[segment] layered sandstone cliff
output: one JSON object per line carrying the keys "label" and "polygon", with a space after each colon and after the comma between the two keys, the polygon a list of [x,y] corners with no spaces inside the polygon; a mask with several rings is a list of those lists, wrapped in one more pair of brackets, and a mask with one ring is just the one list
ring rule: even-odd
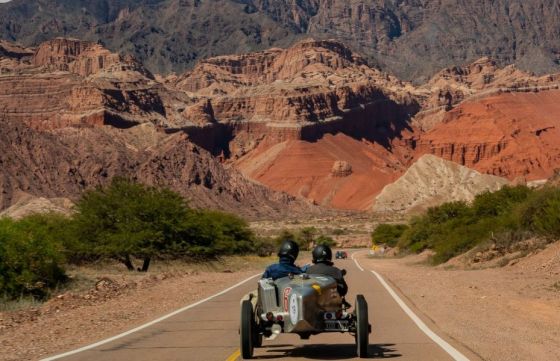
{"label": "layered sandstone cliff", "polygon": [[271,49],[266,51],[235,56],[224,56],[208,59],[199,63],[194,69],[169,81],[170,86],[183,90],[190,96],[204,98],[205,106],[211,109],[211,118],[231,128],[233,140],[227,150],[231,157],[240,158],[253,149],[262,141],[276,143],[289,140],[318,140],[325,134],[341,132],[373,141],[389,142],[387,138],[405,126],[410,116],[418,111],[420,106],[413,86],[367,65],[363,59],[339,42],[328,40],[315,40],[310,39],[298,43],[287,49]]}
{"label": "layered sandstone cliff", "polygon": [[154,79],[153,75],[131,57],[112,53],[98,44],[71,39],[58,38],[43,43],[33,52],[0,52],[0,64],[4,64],[0,73],[0,108],[5,118],[18,120],[36,128],[51,129],[73,125],[92,126],[108,124],[119,127],[129,127],[133,125],[148,122],[164,125],[182,124],[186,122],[174,105],[175,95]]}
{"label": "layered sandstone cliff", "polygon": [[424,133],[418,133],[410,140],[417,157],[423,154],[430,153],[480,171],[511,179],[521,176],[529,180],[544,179],[550,177],[555,169],[560,167],[560,90],[547,90],[549,91],[508,93],[494,95],[478,100],[467,101],[451,111],[446,113],[441,123]]}

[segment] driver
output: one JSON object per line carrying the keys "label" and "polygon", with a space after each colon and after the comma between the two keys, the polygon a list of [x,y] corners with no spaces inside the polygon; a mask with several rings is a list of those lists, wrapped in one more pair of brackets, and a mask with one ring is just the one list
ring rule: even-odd
{"label": "driver", "polygon": [[262,277],[263,278],[271,278],[274,280],[284,277],[288,276],[290,274],[299,274],[303,273],[301,269],[295,265],[295,261],[299,253],[299,247],[295,241],[291,240],[286,240],[282,242],[282,243],[278,252],[279,262],[271,265],[267,267]]}
{"label": "driver", "polygon": [[312,259],[313,265],[306,270],[306,273],[311,274],[317,274],[329,276],[333,278],[337,281],[337,288],[340,296],[344,297],[348,291],[348,287],[344,279],[343,271],[333,265],[332,258],[332,251],[330,247],[326,245],[317,245],[312,252]]}

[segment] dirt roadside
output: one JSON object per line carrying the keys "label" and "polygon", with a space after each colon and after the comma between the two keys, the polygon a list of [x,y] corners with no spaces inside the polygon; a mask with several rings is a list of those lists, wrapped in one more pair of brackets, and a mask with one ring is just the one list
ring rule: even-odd
{"label": "dirt roadside", "polygon": [[539,361],[560,360],[560,241],[538,253],[521,259],[515,264],[501,268],[470,270],[449,269],[445,266],[435,267],[424,265],[422,256],[412,256],[394,259],[361,258],[360,262],[365,268],[378,271],[413,304],[426,317],[432,320],[440,330],[480,355],[482,359],[496,361],[530,360]]}
{"label": "dirt roadside", "polygon": [[209,267],[196,266],[192,269],[185,267],[170,269],[163,267],[146,274],[107,271],[106,276],[98,272],[94,286],[82,291],[65,292],[37,307],[18,311],[0,312],[0,360],[35,360],[50,355],[70,350],[126,331],[182,307],[210,296],[234,284],[262,271],[265,264],[271,263],[268,259],[239,261],[231,268],[225,267],[213,270]]}

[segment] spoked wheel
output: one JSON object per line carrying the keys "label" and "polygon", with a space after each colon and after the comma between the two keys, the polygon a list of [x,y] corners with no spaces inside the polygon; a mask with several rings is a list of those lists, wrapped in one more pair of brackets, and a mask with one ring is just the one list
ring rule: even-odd
{"label": "spoked wheel", "polygon": [[255,336],[256,331],[254,327],[255,323],[253,313],[253,307],[251,301],[246,300],[242,302],[241,307],[240,333],[241,355],[243,359],[251,359],[253,355]]}
{"label": "spoked wheel", "polygon": [[356,314],[356,336],[357,356],[361,358],[366,358],[367,356],[369,340],[369,331],[368,310],[368,306],[366,301],[363,295],[357,295],[355,312]]}

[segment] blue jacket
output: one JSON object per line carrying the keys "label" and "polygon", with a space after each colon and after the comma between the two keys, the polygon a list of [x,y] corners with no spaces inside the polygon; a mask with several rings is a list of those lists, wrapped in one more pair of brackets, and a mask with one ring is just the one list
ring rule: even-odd
{"label": "blue jacket", "polygon": [[295,265],[293,259],[286,257],[281,257],[278,263],[268,266],[263,274],[262,278],[271,278],[274,280],[287,276],[291,273],[292,274],[299,274],[303,273],[301,269]]}

